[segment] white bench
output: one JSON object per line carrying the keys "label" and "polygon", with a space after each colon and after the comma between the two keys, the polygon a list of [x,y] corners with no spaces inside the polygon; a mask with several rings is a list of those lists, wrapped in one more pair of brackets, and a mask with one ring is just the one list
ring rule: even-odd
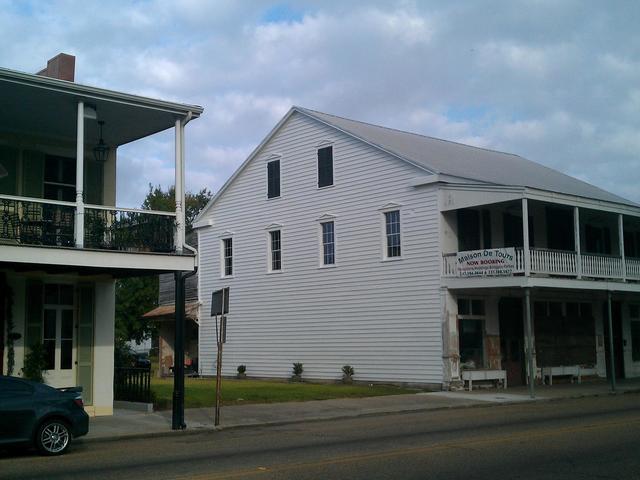
{"label": "white bench", "polygon": [[480,370],[461,370],[461,376],[463,381],[468,383],[468,387],[469,391],[472,391],[472,387],[473,381],[491,380],[492,381],[501,382],[504,389],[507,389],[507,380],[506,371],[504,370],[478,369]]}
{"label": "white bench", "polygon": [[570,376],[572,384],[575,378],[579,384],[581,383],[582,373],[580,365],[569,365],[565,366],[541,367],[542,375],[542,382],[546,383],[547,378],[549,386],[553,384],[553,376]]}

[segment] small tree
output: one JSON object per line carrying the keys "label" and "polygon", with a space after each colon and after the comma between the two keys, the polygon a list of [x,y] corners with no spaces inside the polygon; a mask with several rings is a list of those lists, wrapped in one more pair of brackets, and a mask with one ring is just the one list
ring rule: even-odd
{"label": "small tree", "polygon": [[42,383],[44,383],[43,372],[46,372],[46,352],[42,343],[36,343],[31,346],[24,360],[23,374],[26,379]]}
{"label": "small tree", "polygon": [[302,381],[302,374],[304,370],[303,367],[303,363],[302,363],[296,362],[298,363],[293,363],[293,372],[292,381],[298,381],[298,382]]}
{"label": "small tree", "polygon": [[354,371],[353,367],[349,365],[344,365],[342,368],[343,377],[342,378],[343,383],[352,383],[353,379]]}
{"label": "small tree", "polygon": [[246,377],[246,365],[239,365],[237,368],[237,378],[240,379],[245,379]]}

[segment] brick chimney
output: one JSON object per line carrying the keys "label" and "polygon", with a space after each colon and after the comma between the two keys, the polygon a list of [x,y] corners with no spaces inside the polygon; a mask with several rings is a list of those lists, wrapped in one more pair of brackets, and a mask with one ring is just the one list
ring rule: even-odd
{"label": "brick chimney", "polygon": [[74,82],[75,64],[75,56],[61,53],[47,61],[47,67],[36,73],[39,75],[64,80]]}

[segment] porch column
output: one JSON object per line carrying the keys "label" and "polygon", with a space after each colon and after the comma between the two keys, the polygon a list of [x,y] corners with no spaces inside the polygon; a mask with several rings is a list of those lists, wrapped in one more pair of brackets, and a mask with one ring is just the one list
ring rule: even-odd
{"label": "porch column", "polygon": [[525,276],[530,276],[531,264],[530,252],[529,239],[528,206],[528,202],[527,198],[522,198],[523,236],[523,247]]}
{"label": "porch column", "polygon": [[614,344],[613,340],[612,319],[612,293],[607,291],[607,309],[608,333],[609,355],[609,361],[610,367],[609,371],[611,387],[612,392],[616,392],[616,376],[614,360],[614,350],[613,352]]}
{"label": "porch column", "polygon": [[581,249],[580,230],[580,226],[579,209],[576,205],[574,208],[574,239],[576,255],[576,273],[577,279],[581,279],[582,275]]}
{"label": "porch column", "polygon": [[532,331],[531,312],[530,288],[525,288],[525,323],[526,345],[526,351],[529,380],[528,382],[530,398],[535,398],[535,386],[534,355],[534,347]]}
{"label": "porch column", "polygon": [[84,201],[83,197],[84,161],[84,102],[79,101],[77,107],[77,128],[76,151],[76,203],[75,226],[75,244],[77,248],[83,248],[84,244]]}
{"label": "porch column", "polygon": [[177,119],[175,122],[175,180],[176,228],[174,242],[177,253],[181,253],[183,248],[185,237],[185,226],[184,203],[185,198],[184,189],[184,157],[183,138],[184,126],[181,120]]}
{"label": "porch column", "polygon": [[623,281],[626,281],[626,262],[624,246],[624,236],[623,215],[618,213],[618,226],[619,246],[621,258],[622,278]]}

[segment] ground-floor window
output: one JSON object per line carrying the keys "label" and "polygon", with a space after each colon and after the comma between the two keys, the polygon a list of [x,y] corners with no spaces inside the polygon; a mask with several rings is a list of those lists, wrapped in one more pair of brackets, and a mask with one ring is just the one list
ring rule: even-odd
{"label": "ground-floor window", "polygon": [[460,363],[463,368],[480,368],[484,367],[485,361],[484,336],[485,338],[485,309],[483,300],[462,298],[458,300],[458,321],[459,341]]}
{"label": "ground-floor window", "polygon": [[537,362],[539,366],[577,365],[596,364],[595,324],[592,304],[587,302],[557,301],[536,301],[534,305],[534,324]]}

